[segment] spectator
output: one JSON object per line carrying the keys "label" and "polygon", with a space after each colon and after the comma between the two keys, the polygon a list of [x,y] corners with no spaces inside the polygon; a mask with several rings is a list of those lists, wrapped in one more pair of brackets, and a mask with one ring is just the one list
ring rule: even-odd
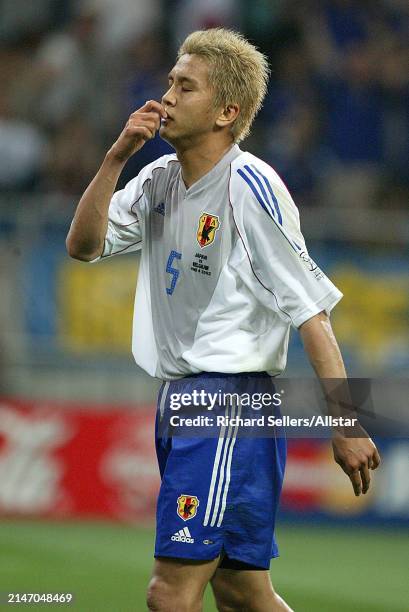
{"label": "spectator", "polygon": [[38,127],[34,124],[16,117],[9,103],[7,93],[3,89],[0,93],[0,156],[1,160],[0,169],[0,190],[8,190],[21,191],[35,188],[38,184],[45,159],[47,147],[45,138]]}
{"label": "spectator", "polygon": [[95,174],[95,165],[102,159],[104,152],[98,144],[98,140],[89,123],[82,115],[71,115],[60,127],[51,140],[47,166],[47,175],[45,187],[49,190],[75,196],[83,191]]}
{"label": "spectator", "polygon": [[274,39],[271,50],[273,78],[265,104],[260,116],[260,130],[266,152],[265,156],[284,179],[297,201],[304,204],[312,203],[314,199],[315,159],[318,153],[319,123],[315,107],[316,103],[310,62],[305,47],[302,32],[295,22],[283,22],[276,26]]}
{"label": "spectator", "polygon": [[37,0],[34,2],[27,2],[27,0],[2,0],[0,8],[1,15],[0,22],[0,41],[4,42],[8,44],[21,42],[32,35],[44,33],[48,28],[54,28],[64,24],[70,15],[71,9],[71,0]]}
{"label": "spectator", "polygon": [[238,28],[240,23],[240,13],[235,0],[208,0],[204,2],[201,0],[177,0],[177,2],[173,2],[174,6],[172,18],[172,36],[174,49],[178,48],[179,44],[191,31],[220,26]]}
{"label": "spectator", "polygon": [[64,29],[47,33],[43,38],[28,69],[21,75],[17,95],[22,111],[29,114],[45,127],[54,130],[69,117],[80,109],[91,122],[96,121],[96,114],[101,119],[100,109],[105,100],[108,87],[105,73],[111,68],[110,63],[101,56],[97,44],[98,23],[96,13],[83,8]]}
{"label": "spectator", "polygon": [[153,31],[159,27],[161,21],[160,0],[84,0],[77,0],[79,11],[95,14],[98,21],[98,42],[101,54],[121,54],[127,50],[134,40],[139,38],[147,32]]}

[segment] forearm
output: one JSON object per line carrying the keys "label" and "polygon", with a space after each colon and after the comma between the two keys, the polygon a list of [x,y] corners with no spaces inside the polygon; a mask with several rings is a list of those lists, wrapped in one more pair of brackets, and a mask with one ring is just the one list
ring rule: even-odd
{"label": "forearm", "polygon": [[299,330],[304,347],[313,368],[320,379],[339,379],[346,378],[346,372],[341,353],[330,323],[328,316],[322,312],[309,320],[302,325]]}
{"label": "forearm", "polygon": [[112,153],[108,152],[99,170],[79,201],[66,241],[67,250],[70,256],[76,259],[87,261],[94,259],[102,253],[108,222],[108,213],[109,205],[125,162],[117,159]]}
{"label": "forearm", "polygon": [[327,401],[328,413],[334,417],[356,417],[351,398],[345,368],[340,350],[327,315],[322,312],[303,324],[300,328],[300,334],[308,357],[319,379]]}
{"label": "forearm", "polygon": [[160,119],[167,116],[164,108],[157,101],[151,100],[146,102],[144,106],[131,114],[123,130],[107,154],[101,167],[83,195],[79,203],[70,229],[66,241],[67,251],[71,257],[86,261],[91,261],[102,254],[108,223],[108,209],[120,175],[126,161],[144,145],[146,141],[153,138],[160,125]]}

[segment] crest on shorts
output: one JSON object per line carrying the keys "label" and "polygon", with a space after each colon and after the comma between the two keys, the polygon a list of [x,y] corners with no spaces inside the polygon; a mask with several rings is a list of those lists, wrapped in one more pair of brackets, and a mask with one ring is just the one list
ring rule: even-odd
{"label": "crest on shorts", "polygon": [[219,217],[205,212],[200,216],[197,234],[197,240],[201,248],[208,246],[214,242],[216,232],[220,225]]}
{"label": "crest on shorts", "polygon": [[195,496],[183,494],[178,497],[177,504],[177,515],[185,521],[192,519],[196,515],[199,504],[199,499]]}

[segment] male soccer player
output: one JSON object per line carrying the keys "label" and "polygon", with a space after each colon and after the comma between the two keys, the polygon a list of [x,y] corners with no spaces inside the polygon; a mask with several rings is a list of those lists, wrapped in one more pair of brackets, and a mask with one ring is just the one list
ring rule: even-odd
{"label": "male soccer player", "polygon": [[[180,47],[177,62],[169,74],[169,87],[161,102],[151,101],[132,114],[80,201],[66,242],[70,256],[87,262],[142,249],[135,308],[133,353],[139,366],[164,381],[158,400],[158,420],[170,410],[170,396],[202,390],[251,392],[273,390],[271,376],[284,370],[290,327],[298,329],[311,362],[319,378],[344,378],[346,371],[327,315],[342,296],[328,278],[310,262],[300,229],[298,211],[281,179],[266,163],[239,148],[264,98],[268,76],[267,59],[240,35],[220,28],[192,33]],[[162,611],[200,611],[204,589],[210,580],[219,610],[273,611],[290,609],[272,588],[268,570],[271,557],[278,555],[274,539],[274,521],[283,478],[286,442],[281,438],[239,438],[234,428],[220,427],[219,438],[157,438],[157,453],[162,479],[158,501],[155,564],[148,592],[148,609]],[[369,470],[378,467],[379,455],[370,438],[346,438],[338,430],[333,437],[334,457],[351,479],[356,496],[369,490]],[[158,132],[177,151],[148,165],[122,190],[113,193],[125,162]],[[239,407],[231,406],[233,416]]]}

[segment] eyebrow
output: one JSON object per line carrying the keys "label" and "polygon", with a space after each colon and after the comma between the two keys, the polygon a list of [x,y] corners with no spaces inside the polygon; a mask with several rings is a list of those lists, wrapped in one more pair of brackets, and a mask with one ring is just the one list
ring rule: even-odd
{"label": "eyebrow", "polygon": [[181,82],[185,82],[189,83],[193,85],[198,85],[198,81],[196,79],[188,77],[189,76],[177,76],[177,74],[175,79],[175,76],[171,73],[168,74],[168,79],[176,80]]}

